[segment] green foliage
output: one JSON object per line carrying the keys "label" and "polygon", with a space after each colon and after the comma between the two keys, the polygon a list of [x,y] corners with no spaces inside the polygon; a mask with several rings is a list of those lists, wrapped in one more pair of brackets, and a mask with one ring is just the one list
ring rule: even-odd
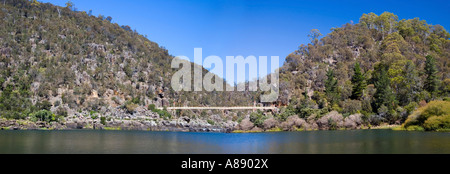
{"label": "green foliage", "polygon": [[106,117],[100,117],[100,123],[106,126]]}
{"label": "green foliage", "polygon": [[280,121],[286,121],[286,120],[289,116],[296,115],[296,110],[292,107],[294,106],[290,105],[287,107],[282,109],[280,114],[277,115],[277,117],[278,117]]}
{"label": "green foliage", "polygon": [[329,70],[328,72],[327,70],[327,79],[325,82],[325,91],[327,98],[331,103],[332,104],[334,104],[338,102],[340,97],[338,91],[338,81],[335,77],[334,72],[333,70]]}
{"label": "green foliage", "polygon": [[166,120],[171,119],[172,117],[172,115],[168,112],[166,108],[165,108],[162,110],[155,108],[152,110],[151,111],[155,113],[156,113],[162,118]]}
{"label": "green foliage", "polygon": [[67,109],[66,109],[62,107],[58,107],[56,111],[56,115],[59,116],[63,117],[67,117],[68,115]]}
{"label": "green foliage", "polygon": [[411,115],[408,118],[403,125],[403,127],[407,129],[412,126],[417,126],[424,127],[426,130],[431,131],[435,131],[441,129],[448,129],[450,125],[450,102],[448,101],[433,101],[421,108],[420,108]]}
{"label": "green foliage", "polygon": [[376,92],[374,96],[374,102],[375,110],[373,111],[378,111],[381,106],[385,106],[390,110],[394,108],[395,102],[395,98],[394,94],[391,89],[390,84],[390,80],[387,75],[387,68],[386,66],[382,64],[378,64],[375,69],[373,76],[374,85],[376,89]]}
{"label": "green foliage", "polygon": [[213,125],[215,125],[215,122],[212,120],[208,120],[210,119],[207,120],[208,124]]}
{"label": "green foliage", "polygon": [[367,87],[364,76],[361,70],[360,65],[359,63],[356,63],[354,69],[354,74],[352,78],[352,82],[353,86],[352,94],[351,98],[357,100],[361,99],[362,95],[363,97],[363,92],[366,88]]}
{"label": "green foliage", "polygon": [[428,91],[433,97],[437,91],[438,87],[438,80],[436,75],[438,71],[436,66],[436,62],[434,58],[432,56],[428,55],[429,56],[426,56],[425,70],[426,78],[424,89]]}
{"label": "green foliage", "polygon": [[358,113],[362,110],[362,102],[358,100],[347,100],[342,102],[342,112],[347,114],[349,115],[353,114]]}
{"label": "green foliage", "polygon": [[37,102],[36,107],[38,110],[50,110],[52,106],[52,104],[47,100],[45,100],[41,102]]}
{"label": "green foliage", "polygon": [[9,84],[7,84],[5,88],[2,92],[0,98],[0,115],[5,118],[14,119],[25,119],[28,115],[30,113],[34,111],[34,108],[29,97],[29,85],[24,84],[20,82],[15,85]]}
{"label": "green foliage", "polygon": [[91,118],[95,120],[95,119],[99,119],[97,118],[99,117],[97,112],[93,111],[92,112],[91,110],[89,114]]}
{"label": "green foliage", "polygon": [[416,102],[412,102],[407,105],[405,107],[406,110],[408,115],[409,115],[415,111],[417,109],[418,105]]}
{"label": "green foliage", "polygon": [[66,8],[71,9],[74,7],[74,3],[73,2],[69,0],[65,5],[66,5]]}
{"label": "green foliage", "polygon": [[153,111],[157,108],[156,107],[154,104],[150,104],[149,106],[148,104],[148,110]]}
{"label": "green foliage", "polygon": [[413,126],[406,127],[408,128],[405,130],[410,131],[425,131],[425,129],[424,128],[420,126],[415,125]]}
{"label": "green foliage", "polygon": [[126,108],[127,112],[133,114],[136,110],[138,106],[138,105],[132,102],[127,102],[125,105],[125,110]]}
{"label": "green foliage", "polygon": [[268,118],[261,112],[254,112],[250,114],[250,121],[256,126],[262,128],[264,121]]}
{"label": "green foliage", "polygon": [[41,110],[36,112],[32,114],[31,113],[32,120],[47,122],[48,122],[48,123],[57,121],[57,117],[50,111],[46,110]]}
{"label": "green foliage", "polygon": [[442,129],[450,129],[450,113],[449,115],[439,116],[433,116],[427,119],[424,124],[423,127],[428,131],[436,131]]}
{"label": "green foliage", "polygon": [[135,104],[140,104],[141,102],[140,103],[140,98],[139,97],[135,97],[130,101]]}

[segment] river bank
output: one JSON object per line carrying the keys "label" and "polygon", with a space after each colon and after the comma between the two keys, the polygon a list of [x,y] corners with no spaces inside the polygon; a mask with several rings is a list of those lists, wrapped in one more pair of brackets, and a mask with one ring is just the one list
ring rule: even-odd
{"label": "river bank", "polygon": [[[318,127],[314,129],[307,129],[294,127],[289,129],[284,129],[277,127],[265,130],[257,127],[255,127],[250,130],[245,130],[239,129],[240,124],[230,122],[230,124],[226,127],[212,125],[206,122],[204,123],[200,120],[191,121],[186,118],[181,118],[177,120],[168,121],[166,120],[158,122],[151,120],[116,120],[106,121],[104,126],[99,120],[89,119],[74,119],[70,121],[62,123],[58,122],[51,122],[49,123],[40,121],[34,122],[27,120],[9,120],[0,118],[0,130],[108,130],[115,131],[113,130],[138,131],[159,131],[182,132],[205,132],[228,133],[252,133],[275,132],[287,132],[316,131],[323,130]],[[336,130],[358,130],[381,129],[402,130],[400,125],[392,125],[366,126],[362,125],[358,127],[351,127],[335,129]]]}
{"label": "river bank", "polygon": [[183,132],[206,132],[229,133],[233,131],[233,125],[229,126],[217,126],[209,124],[200,120],[184,120],[187,118],[181,118],[177,120],[168,121],[166,120],[161,121],[147,120],[115,120],[107,121],[103,124],[98,120],[87,118],[78,118],[65,122],[44,122],[40,121],[34,122],[27,120],[9,120],[0,118],[0,130],[80,130],[84,129],[89,130],[126,130],[149,131],[160,131]]}

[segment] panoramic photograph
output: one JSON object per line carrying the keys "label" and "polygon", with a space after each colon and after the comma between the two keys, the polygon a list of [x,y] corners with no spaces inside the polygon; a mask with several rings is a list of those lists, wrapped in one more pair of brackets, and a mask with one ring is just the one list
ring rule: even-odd
{"label": "panoramic photograph", "polygon": [[[450,154],[450,33],[450,2],[440,0],[418,1],[374,1],[218,0],[15,0],[0,0],[0,154],[224,154]],[[188,157],[183,161],[173,161],[174,167],[185,168],[226,169],[244,165],[243,161],[197,161]],[[264,159],[251,159],[248,155],[243,168],[269,168],[277,161]]]}

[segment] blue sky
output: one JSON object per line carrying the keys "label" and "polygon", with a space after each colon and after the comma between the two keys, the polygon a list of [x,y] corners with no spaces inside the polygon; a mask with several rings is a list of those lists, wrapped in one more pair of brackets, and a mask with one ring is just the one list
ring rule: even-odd
{"label": "blue sky", "polygon": [[[113,18],[113,22],[122,25],[128,25],[143,35],[147,35],[149,39],[168,49],[170,54],[176,56],[183,55],[193,59],[194,48],[203,48],[203,56],[216,55],[225,59],[225,56],[279,56],[283,63],[286,56],[297,49],[299,45],[309,43],[307,35],[311,29],[318,29],[325,35],[329,33],[332,27],[339,27],[354,20],[356,24],[363,13],[373,12],[379,15],[385,11],[393,12],[401,19],[410,19],[416,17],[423,19],[432,24],[440,24],[446,28],[450,29],[450,1],[444,0],[435,0],[421,1],[417,0],[401,1],[379,0],[375,1],[351,0],[328,1],[272,0],[72,0],[78,10],[83,11],[93,10],[94,15],[102,14]],[[64,7],[67,0],[42,0],[42,2],[49,2]],[[251,74],[252,78],[257,74]]]}

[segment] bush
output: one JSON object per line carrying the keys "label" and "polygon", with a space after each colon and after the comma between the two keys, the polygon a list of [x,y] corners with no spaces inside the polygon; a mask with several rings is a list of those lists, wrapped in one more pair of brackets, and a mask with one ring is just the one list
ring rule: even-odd
{"label": "bush", "polygon": [[259,112],[257,113],[253,112],[255,113],[251,113],[250,116],[250,120],[253,124],[254,123],[255,126],[262,128],[263,126],[264,121],[268,118],[267,117],[261,113]]}
{"label": "bush", "polygon": [[435,116],[431,117],[425,121],[424,126],[425,130],[430,131],[436,131],[440,129],[450,129],[450,115],[446,115],[444,116]]}
{"label": "bush", "polygon": [[369,122],[371,125],[375,125],[376,126],[381,124],[381,122],[382,122],[386,119],[384,118],[379,115],[373,114],[375,115],[370,115],[369,118]]}
{"label": "bush", "polygon": [[424,131],[424,128],[420,126],[414,125],[415,126],[410,126],[405,130],[410,131]]}
{"label": "bush", "polygon": [[158,114],[161,118],[165,119],[165,120],[173,118],[172,117],[172,116],[167,110],[163,110],[155,109],[151,112],[154,112]]}
{"label": "bush", "polygon": [[47,100],[43,100],[45,101],[39,102],[36,104],[36,108],[39,110],[50,110],[52,106],[52,104]]}
{"label": "bush", "polygon": [[106,126],[106,117],[101,117],[100,119],[100,123]]}
{"label": "bush", "polygon": [[64,117],[67,117],[68,115],[68,114],[67,110],[63,107],[60,106],[56,111],[56,115]]}
{"label": "bush", "polygon": [[358,100],[345,100],[347,101],[343,101],[342,105],[343,111],[341,112],[348,114],[352,114],[359,113],[362,109],[362,102]]}
{"label": "bush", "polygon": [[212,120],[207,120],[208,124],[213,125],[215,125],[215,122]]}
{"label": "bush", "polygon": [[429,131],[435,131],[441,129],[446,129],[450,127],[449,124],[450,117],[449,119],[450,111],[450,102],[446,101],[433,101],[431,102],[425,106],[420,108],[411,115],[410,115],[406,121],[403,125],[403,127],[409,130],[411,126],[412,127],[418,127],[416,126],[422,127]]}
{"label": "bush", "polygon": [[406,109],[406,110],[409,116],[414,111],[417,109],[418,105],[416,102],[412,102],[410,103],[403,108]]}
{"label": "bush", "polygon": [[445,97],[444,96],[443,101],[449,101],[450,103],[450,97]]}
{"label": "bush", "polygon": [[148,106],[148,110],[153,111],[157,108],[156,107],[154,104],[151,104]]}
{"label": "bush", "polygon": [[45,110],[41,110],[39,111],[38,111],[32,114],[32,120],[37,121],[41,121],[48,122],[48,123],[56,121],[56,117],[55,116],[51,111]]}
{"label": "bush", "polygon": [[128,102],[129,103],[125,104],[125,109],[126,109],[128,113],[133,114],[136,110],[138,106],[138,105],[134,103]]}
{"label": "bush", "polygon": [[138,97],[134,97],[136,98],[133,98],[131,102],[135,104],[140,104],[140,98]]}

